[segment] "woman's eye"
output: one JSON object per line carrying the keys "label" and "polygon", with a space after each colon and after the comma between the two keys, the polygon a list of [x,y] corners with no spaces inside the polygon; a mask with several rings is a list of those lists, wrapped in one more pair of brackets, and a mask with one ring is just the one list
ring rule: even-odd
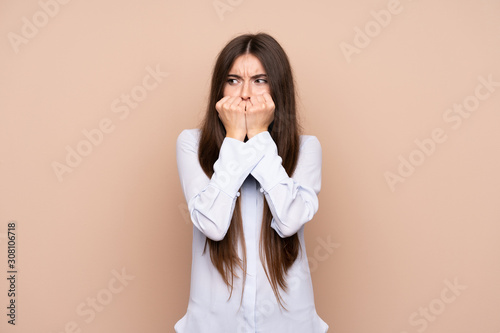
{"label": "woman's eye", "polygon": [[229,83],[231,85],[237,84],[238,82],[238,80],[233,78],[229,78],[227,81],[227,83]]}
{"label": "woman's eye", "polygon": [[257,79],[255,82],[259,84],[263,84],[267,83],[267,80],[263,79]]}

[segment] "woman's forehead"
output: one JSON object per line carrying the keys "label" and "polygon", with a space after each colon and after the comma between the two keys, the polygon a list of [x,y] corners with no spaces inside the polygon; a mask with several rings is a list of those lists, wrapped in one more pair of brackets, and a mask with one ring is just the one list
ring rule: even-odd
{"label": "woman's forehead", "polygon": [[267,74],[262,64],[259,59],[255,56],[251,54],[244,54],[236,58],[228,74],[235,74],[242,77],[250,77],[261,74]]}

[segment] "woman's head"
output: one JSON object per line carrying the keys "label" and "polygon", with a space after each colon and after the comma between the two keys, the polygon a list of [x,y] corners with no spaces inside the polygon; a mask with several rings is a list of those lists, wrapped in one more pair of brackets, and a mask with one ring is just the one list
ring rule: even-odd
{"label": "woman's head", "polygon": [[[271,36],[265,33],[241,35],[231,40],[222,50],[219,54],[212,75],[210,99],[208,112],[213,113],[214,119],[218,118],[215,103],[225,96],[239,96],[245,99],[249,96],[262,94],[264,91],[270,93],[275,105],[275,118],[270,127],[280,132],[289,120],[296,121],[295,89],[292,71],[288,57],[279,43]],[[230,74],[236,74],[239,78]]]}
{"label": "woman's head", "polygon": [[[301,129],[297,119],[294,81],[289,60],[283,49],[273,37],[264,33],[240,35],[227,43],[218,56],[212,75],[210,93],[206,113],[201,125],[201,132],[198,151],[199,162],[207,177],[211,178],[214,172],[213,166],[219,156],[219,151],[226,134],[224,126],[219,118],[215,104],[225,96],[238,96],[244,99],[267,92],[271,95],[275,106],[273,122],[269,126],[268,130],[277,147],[278,154],[282,160],[282,166],[290,177],[293,175],[299,155],[299,133]],[[260,256],[269,281],[279,303],[282,301],[279,290],[287,290],[286,274],[298,255],[300,246],[297,234],[287,238],[282,238],[271,228],[272,214],[265,200],[264,204],[260,243]],[[232,292],[233,278],[238,276],[236,268],[241,268],[244,280],[246,275],[246,255],[240,203],[240,197],[237,197],[230,226],[223,240],[219,241],[207,240],[205,245],[209,247],[211,260],[224,280]],[[238,253],[239,242],[243,251],[241,259]]]}

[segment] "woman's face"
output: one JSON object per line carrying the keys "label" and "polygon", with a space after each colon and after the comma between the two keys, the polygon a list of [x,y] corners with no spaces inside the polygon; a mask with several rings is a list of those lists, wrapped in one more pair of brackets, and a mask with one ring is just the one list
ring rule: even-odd
{"label": "woman's face", "polygon": [[224,96],[240,97],[245,100],[247,100],[252,96],[261,95],[266,92],[270,94],[270,91],[267,74],[258,58],[251,54],[245,54],[236,58],[229,72],[223,91]]}

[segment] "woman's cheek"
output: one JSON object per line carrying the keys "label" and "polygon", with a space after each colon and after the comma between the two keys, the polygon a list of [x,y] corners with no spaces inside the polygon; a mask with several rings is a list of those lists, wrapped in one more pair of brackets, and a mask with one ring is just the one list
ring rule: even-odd
{"label": "woman's cheek", "polygon": [[223,96],[229,96],[233,97],[236,96],[240,96],[239,90],[234,87],[227,85],[226,86],[223,91]]}
{"label": "woman's cheek", "polygon": [[265,93],[270,93],[270,90],[268,86],[264,86],[266,87],[260,87],[257,89],[255,89],[255,92],[257,92],[253,95],[263,95]]}

